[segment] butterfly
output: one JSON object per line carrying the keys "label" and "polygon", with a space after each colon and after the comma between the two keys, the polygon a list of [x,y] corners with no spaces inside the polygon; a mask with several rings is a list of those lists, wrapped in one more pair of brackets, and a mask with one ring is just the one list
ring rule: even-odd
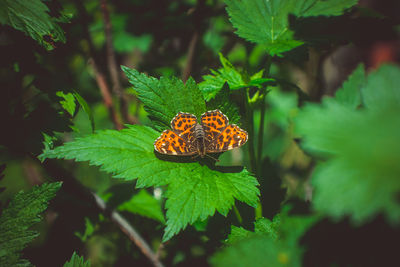
{"label": "butterfly", "polygon": [[171,130],[166,130],[161,133],[160,137],[155,140],[154,145],[154,149],[158,152],[162,154],[187,156],[196,154],[203,158],[208,153],[214,153],[223,152],[241,146],[247,142],[248,136],[247,132],[234,124],[229,124],[228,117],[218,110],[208,111],[201,115],[201,121],[199,124],[195,115],[189,113],[179,112],[171,121]]}

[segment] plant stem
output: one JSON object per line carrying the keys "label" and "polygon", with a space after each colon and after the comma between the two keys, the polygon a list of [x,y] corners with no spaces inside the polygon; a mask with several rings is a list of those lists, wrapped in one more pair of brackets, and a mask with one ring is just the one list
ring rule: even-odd
{"label": "plant stem", "polygon": [[120,111],[123,121],[132,124],[137,124],[138,120],[129,114],[129,104],[122,88],[119,75],[120,70],[117,65],[115,54],[112,41],[112,28],[111,24],[110,15],[107,5],[107,0],[101,0],[101,5],[100,5],[103,15],[104,28],[105,32],[106,46],[107,62],[109,72],[111,77],[112,84],[112,90],[118,98],[120,103]]}
{"label": "plant stem", "polygon": [[249,155],[250,161],[250,165],[251,171],[255,174],[257,174],[256,157],[254,145],[254,136],[255,138],[254,131],[254,114],[253,109],[250,105],[250,101],[249,88],[246,88],[246,102],[245,100],[246,110],[247,123],[248,125],[247,130],[249,135],[248,140]]}
{"label": "plant stem", "polygon": [[[264,88],[264,92],[261,92],[259,101],[261,101],[260,106],[260,120],[258,132],[257,152],[256,163],[256,176],[261,179],[262,173],[262,157],[263,145],[264,135],[265,113],[265,97],[267,93],[267,88]],[[260,201],[255,209],[255,218],[257,219],[262,218],[262,205]],[[272,62],[272,58],[269,56],[267,59],[265,70],[265,75],[268,77],[270,73],[270,67]]]}
{"label": "plant stem", "polygon": [[265,112],[265,95],[264,95],[261,100],[262,102],[261,101],[260,113],[261,113],[260,117],[260,121],[258,135],[258,140],[257,147],[258,145],[257,156],[257,176],[260,177],[262,173],[262,158],[264,130]]}

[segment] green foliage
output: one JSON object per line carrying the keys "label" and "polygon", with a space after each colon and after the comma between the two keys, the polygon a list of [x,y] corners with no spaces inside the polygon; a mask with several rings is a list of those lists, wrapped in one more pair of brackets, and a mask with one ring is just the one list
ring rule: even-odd
{"label": "green foliage", "polygon": [[38,232],[28,229],[41,220],[40,214],[47,208],[48,201],[52,199],[61,186],[61,183],[51,183],[49,184],[44,184],[40,186],[36,186],[28,192],[20,192],[16,195],[13,198],[9,204],[3,211],[0,218],[0,266],[30,266],[30,263],[26,260],[20,258],[21,252],[26,246],[31,241],[38,236]]}
{"label": "green foliage", "polygon": [[369,74],[365,85],[362,89],[362,97],[365,107],[376,112],[391,108],[395,109],[399,109],[400,105],[400,92],[399,88],[400,84],[400,71],[399,67],[392,65],[383,65],[377,70]]}
{"label": "green foliage", "polygon": [[[343,98],[335,99],[325,99],[321,105],[315,104],[308,104],[301,111],[296,119],[297,132],[303,137],[302,147],[317,156],[324,156],[327,160],[318,164],[312,176],[312,183],[315,187],[315,194],[313,200],[313,207],[319,211],[335,218],[341,218],[348,215],[355,223],[364,223],[378,214],[382,212],[391,223],[400,223],[400,206],[397,199],[400,188],[400,182],[398,178],[400,173],[400,153],[400,143],[398,139],[400,135],[400,103],[398,95],[400,68],[393,66],[384,66],[368,76],[366,83],[361,90],[365,108],[354,110],[357,102],[351,101],[346,101],[345,106],[342,102]],[[359,82],[348,82],[343,90],[358,92],[362,77],[359,67],[348,81],[354,80],[359,76]]]}
{"label": "green foliage", "polygon": [[280,57],[283,52],[289,51],[303,44],[303,42],[294,38],[293,33],[289,28],[288,15],[292,14],[298,17],[323,16],[335,16],[343,14],[344,10],[348,9],[357,3],[357,0],[329,0],[325,1],[321,0],[273,0],[269,1],[261,0],[250,0],[246,1],[234,0],[226,0],[228,13],[233,26],[237,29],[236,33],[241,37],[249,41],[259,44],[264,45],[268,53],[272,56],[276,55]]}
{"label": "green foliage", "polygon": [[8,25],[26,34],[48,49],[53,49],[53,46],[44,39],[45,36],[51,36],[51,39],[56,42],[58,41],[65,42],[65,37],[63,32],[57,22],[65,22],[69,21],[65,17],[57,18],[52,17],[48,14],[49,10],[43,2],[39,0],[32,0],[28,1],[20,0],[0,0],[0,23]]}
{"label": "green foliage", "polygon": [[65,110],[73,117],[76,109],[75,98],[73,94],[71,93],[64,94],[62,91],[60,91],[56,93],[56,95],[64,99],[60,101],[60,103]]}
{"label": "green foliage", "polygon": [[123,211],[128,211],[132,213],[141,215],[158,221],[162,223],[165,223],[164,215],[163,215],[160,201],[157,200],[145,190],[140,190],[140,192],[136,194],[129,200],[125,202],[118,206],[118,210]]}
{"label": "green foliage", "polygon": [[95,229],[95,226],[88,217],[85,217],[85,231],[82,235],[80,232],[75,232],[75,234],[82,242],[86,242],[90,236],[94,233]]}
{"label": "green foliage", "polygon": [[95,130],[95,125],[93,113],[90,107],[83,97],[77,92],[74,92],[73,95],[80,105],[85,113],[86,113],[90,121],[91,126],[93,133]]}
{"label": "green foliage", "polygon": [[175,77],[170,78],[162,77],[159,80],[153,77],[150,77],[133,69],[122,66],[122,68],[138,95],[138,98],[142,101],[145,106],[145,110],[149,113],[149,117],[153,122],[155,128],[159,130],[169,128],[171,119],[179,112],[187,112],[195,115],[199,117],[206,109],[204,100],[195,82],[192,78],[188,79],[185,84],[179,79]]}
{"label": "green foliage", "polygon": [[231,232],[228,237],[227,242],[228,244],[232,244],[249,237],[260,234],[267,235],[273,240],[277,240],[278,236],[278,228],[280,225],[280,216],[279,214],[274,217],[273,222],[266,218],[262,218],[258,219],[254,222],[254,232],[245,229],[241,227],[231,226]]}
{"label": "green foliage", "polygon": [[229,119],[229,123],[234,124],[241,125],[240,119],[239,110],[235,102],[230,99],[230,90],[228,86],[224,86],[215,96],[215,97],[206,103],[207,109],[208,110],[213,110],[218,109],[222,111]]}
{"label": "green foliage", "polygon": [[90,121],[91,126],[93,132],[95,128],[93,114],[90,107],[86,101],[82,98],[79,93],[76,92],[72,93],[65,93],[61,91],[59,91],[55,94],[63,99],[63,100],[60,101],[61,106],[69,113],[72,118],[75,114],[76,110],[76,99],[80,105],[85,113],[86,113]]}
{"label": "green foliage", "polygon": [[361,89],[365,83],[365,74],[364,65],[360,64],[353,72],[349,77],[347,81],[344,82],[342,87],[336,91],[335,96],[336,101],[340,103],[348,106],[355,109],[361,104]]}
{"label": "green foliage", "polygon": [[204,82],[199,83],[199,87],[203,94],[204,98],[208,101],[214,98],[218,92],[222,89],[226,82],[231,90],[236,90],[249,87],[250,86],[254,86],[258,87],[267,82],[273,82],[275,79],[266,78],[262,78],[263,70],[260,71],[249,77],[247,74],[239,72],[221,53],[219,55],[221,63],[223,67],[215,71],[211,69],[211,74],[203,76]]}
{"label": "green foliage", "polygon": [[165,195],[167,199],[166,206],[167,211],[166,215],[167,219],[164,240],[168,240],[189,224],[192,224],[198,220],[205,220],[208,216],[212,216],[217,211],[224,215],[228,213],[234,203],[235,198],[255,207],[258,200],[257,180],[245,170],[239,171],[226,167],[217,167],[213,169],[197,163],[180,163],[158,159],[154,153],[153,142],[158,137],[159,133],[147,127],[141,126],[128,126],[128,128],[120,131],[111,130],[99,131],[95,134],[82,138],[77,139],[53,150],[44,152],[40,158],[57,158],[74,159],[78,161],[89,161],[93,165],[101,166],[102,170],[112,173],[115,177],[129,180],[137,179],[137,187],[161,186],[168,185]]}
{"label": "green foliage", "polygon": [[275,216],[272,222],[264,218],[258,220],[254,223],[256,231],[252,232],[239,227],[232,227],[232,231],[229,236],[228,243],[230,245],[214,255],[211,259],[213,266],[263,266],[267,264],[269,266],[301,266],[301,261],[303,249],[299,246],[298,241],[307,229],[308,229],[317,221],[317,217],[313,216],[308,216],[288,215],[285,208],[282,213]]}
{"label": "green foliage", "polygon": [[89,267],[91,266],[90,261],[85,261],[83,257],[84,256],[79,256],[75,251],[71,257],[71,259],[64,264],[63,267]]}

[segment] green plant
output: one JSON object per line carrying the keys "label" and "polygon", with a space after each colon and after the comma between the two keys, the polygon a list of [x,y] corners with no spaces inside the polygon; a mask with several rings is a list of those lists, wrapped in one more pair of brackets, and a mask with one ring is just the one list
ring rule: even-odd
{"label": "green plant", "polygon": [[[0,106],[0,119],[5,128],[0,133],[0,158],[7,163],[0,168],[6,188],[1,200],[9,203],[0,213],[0,265],[28,266],[32,263],[70,266],[117,265],[126,260],[131,264],[152,264],[156,266],[199,263],[217,266],[250,266],[359,265],[376,263],[370,258],[376,253],[393,254],[389,245],[362,251],[365,258],[341,259],[340,248],[346,245],[346,239],[325,262],[311,256],[330,246],[329,241],[316,246],[314,232],[325,238],[323,227],[330,223],[339,233],[347,222],[351,233],[375,224],[397,234],[400,220],[399,194],[400,108],[400,68],[394,64],[385,64],[371,71],[360,63],[334,93],[324,91],[325,60],[340,44],[351,42],[356,46],[364,37],[358,27],[368,27],[371,20],[395,35],[398,23],[372,10],[357,6],[357,0],[269,0],[183,1],[111,3],[104,0],[76,1],[4,1],[0,8],[0,23],[4,29],[5,70],[0,74],[4,83]],[[179,112],[191,113],[199,118],[203,112],[219,108],[233,123],[248,131],[248,143],[239,149],[202,158],[161,155],[154,150],[154,142]],[[30,229],[59,189],[54,221],[35,231]],[[311,66],[306,63],[314,60],[315,69],[303,75],[305,80],[298,82],[292,77]],[[14,192],[48,180],[63,181],[44,184],[22,194]],[[53,234],[63,240],[60,254],[54,253]],[[44,235],[33,245],[23,249],[38,236],[38,230]],[[380,263],[390,262],[392,257],[380,258]],[[10,180],[13,176],[27,179]]]}

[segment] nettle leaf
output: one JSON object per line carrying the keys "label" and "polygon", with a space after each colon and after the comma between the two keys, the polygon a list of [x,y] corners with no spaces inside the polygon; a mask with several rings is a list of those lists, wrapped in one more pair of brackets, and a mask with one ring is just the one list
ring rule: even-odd
{"label": "nettle leaf", "polygon": [[211,70],[212,75],[207,75],[203,76],[204,82],[199,83],[199,87],[205,99],[208,101],[214,98],[223,87],[226,82],[231,90],[236,90],[244,88],[251,86],[259,87],[268,82],[272,82],[276,80],[269,78],[262,78],[263,70],[260,71],[253,75],[248,78],[246,74],[239,71],[220,53],[219,56],[223,67],[217,70],[218,71]]}
{"label": "nettle leaf", "polygon": [[71,259],[64,264],[63,267],[90,267],[91,265],[89,260],[87,261],[85,261],[83,257],[78,255],[75,251],[71,257]]}
{"label": "nettle leaf", "polygon": [[41,220],[40,214],[47,208],[48,201],[52,199],[61,186],[61,183],[51,183],[33,187],[29,192],[20,192],[14,196],[7,207],[3,211],[0,218],[0,266],[31,266],[30,262],[20,258],[22,250],[26,247],[26,245],[39,235],[36,231],[30,230],[28,229]]}
{"label": "nettle leaf", "polygon": [[297,131],[303,136],[304,148],[318,155],[330,155],[328,162],[318,164],[312,177],[312,183],[316,188],[313,200],[314,208],[322,212],[337,218],[349,215],[354,222],[359,223],[367,221],[382,211],[391,222],[400,222],[400,206],[396,198],[400,188],[400,167],[398,163],[400,159],[400,143],[398,139],[400,135],[400,120],[399,116],[400,108],[383,110],[378,112],[372,112],[368,110],[354,110],[332,101],[327,101],[324,106],[308,105],[301,111],[297,120]]}
{"label": "nettle leaf", "polygon": [[354,108],[354,109],[361,105],[361,89],[365,83],[365,72],[363,64],[359,64],[357,67],[349,77],[343,84],[341,88],[336,91],[335,96],[335,100],[338,102],[348,106]]}
{"label": "nettle leaf", "polygon": [[264,45],[268,53],[272,56],[276,55],[280,57],[283,52],[289,51],[303,44],[302,40],[295,40],[292,32],[289,28],[288,15],[292,14],[299,17],[320,16],[334,16],[341,15],[347,9],[355,5],[358,0],[330,0],[326,1],[322,0],[249,0],[245,1],[237,0],[226,0],[228,14],[233,25],[237,29],[236,33],[241,37],[249,41],[259,44]]}
{"label": "nettle leaf", "polygon": [[385,109],[390,106],[395,108],[400,106],[400,68],[394,65],[383,65],[378,69],[372,72],[368,75],[366,84],[362,89],[362,96],[365,106],[370,109],[376,110],[380,110]]}
{"label": "nettle leaf", "polygon": [[239,109],[235,103],[230,98],[230,91],[228,87],[229,86],[224,86],[215,96],[214,98],[207,102],[207,109],[210,110],[220,109],[229,119],[229,123],[234,124],[241,125],[239,111]]}
{"label": "nettle leaf", "polygon": [[228,246],[215,254],[211,259],[212,266],[264,266],[267,262],[269,266],[301,266],[301,261],[303,252],[303,248],[299,245],[299,241],[302,236],[312,225],[318,221],[318,217],[314,216],[307,216],[289,215],[285,211],[275,216],[272,222],[268,219],[262,218],[254,222],[255,228],[254,232],[237,227],[233,227],[228,240]]}
{"label": "nettle leaf", "polygon": [[119,131],[113,130],[99,131],[95,134],[80,138],[49,151],[43,153],[39,158],[57,158],[74,159],[78,161],[89,161],[91,165],[101,166],[101,169],[114,175],[114,177],[129,180],[137,179],[136,188],[167,185],[166,198],[167,219],[164,237],[164,241],[169,239],[187,226],[187,224],[192,224],[199,220],[203,220],[212,215],[217,211],[223,215],[227,214],[234,204],[235,198],[252,206],[257,204],[259,192],[257,179],[244,170],[227,167],[209,167],[196,162],[190,163],[181,163],[158,159],[155,155],[153,141],[159,136],[158,132],[148,127],[136,125]]}
{"label": "nettle leaf", "polygon": [[80,105],[85,113],[86,113],[88,117],[91,124],[92,131],[94,132],[95,130],[95,126],[93,113],[90,107],[83,97],[77,92],[74,92],[73,95]]}
{"label": "nettle leaf", "polygon": [[49,10],[43,2],[39,0],[32,0],[28,1],[20,0],[2,0],[0,6],[0,23],[8,25],[28,35],[42,45],[46,47],[46,49],[53,49],[53,45],[45,40],[45,36],[51,36],[52,41],[60,41],[65,43],[65,38],[64,33],[57,22],[67,22],[67,18],[53,18],[48,14]]}
{"label": "nettle leaf", "polygon": [[55,94],[58,96],[62,98],[63,100],[60,101],[61,106],[72,116],[74,115],[76,109],[75,98],[73,94],[72,93],[68,93],[66,94],[61,91],[59,91]]}
{"label": "nettle leaf", "polygon": [[206,108],[204,100],[195,82],[192,78],[188,79],[185,84],[179,79],[175,77],[168,78],[162,77],[159,79],[140,73],[136,70],[123,66],[120,68],[122,68],[138,95],[138,98],[143,102],[145,110],[149,113],[149,117],[153,122],[156,129],[161,130],[170,127],[170,121],[178,112],[185,112],[193,114],[199,118],[201,114],[205,112]]}
{"label": "nettle leaf", "polygon": [[[398,138],[400,134],[400,104],[398,96],[398,75],[400,71],[397,67],[384,66],[369,75],[363,89],[363,98],[366,108],[355,110],[353,105],[344,105],[334,99],[324,99],[322,104],[308,104],[300,111],[295,124],[297,133],[302,136],[302,147],[309,152],[317,156],[324,156],[326,160],[319,163],[312,176],[312,183],[315,187],[315,193],[313,197],[313,205],[315,209],[337,219],[347,216],[356,224],[364,223],[381,213],[385,215],[389,222],[398,224],[400,220],[400,204],[397,199],[400,188],[400,182],[398,178],[400,173],[400,143]],[[354,82],[354,91],[358,90],[359,84]]]}
{"label": "nettle leaf", "polygon": [[165,222],[164,216],[162,212],[161,203],[157,200],[145,190],[141,190],[140,192],[136,194],[129,200],[125,202],[118,206],[118,210],[123,211],[127,211],[132,213],[141,215],[158,221],[162,223],[166,223]]}

